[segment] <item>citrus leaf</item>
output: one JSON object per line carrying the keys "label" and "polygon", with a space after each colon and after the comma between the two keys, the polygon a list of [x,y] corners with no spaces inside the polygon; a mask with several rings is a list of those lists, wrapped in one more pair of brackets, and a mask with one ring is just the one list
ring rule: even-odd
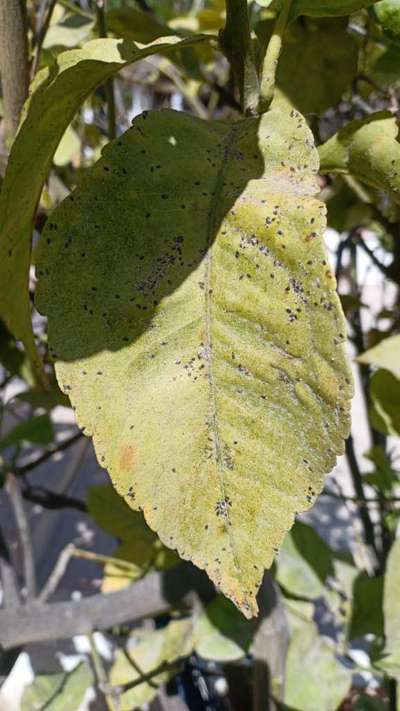
{"label": "citrus leaf", "polygon": [[49,318],[49,339],[61,388],[70,396],[80,422],[93,437],[99,462],[109,470],[113,483],[133,508],[142,508],[147,521],[165,544],[204,569],[247,616],[257,613],[255,598],[265,567],[269,566],[296,513],[309,507],[322,487],[324,473],[331,469],[347,435],[352,384],[344,348],[345,326],[321,234],[325,226],[325,207],[316,199],[318,159],[309,130],[301,114],[277,110],[233,124],[208,122],[169,110],[142,114],[126,134],[107,146],[101,159],[83,179],[80,187],[53,213],[39,244],[37,306]]}
{"label": "citrus leaf", "polygon": [[357,359],[359,363],[374,365],[389,371],[398,378],[400,378],[400,335],[396,335],[383,340],[377,345],[362,354]]}
{"label": "citrus leaf", "polygon": [[[290,642],[286,664],[285,681],[285,694],[284,701],[290,709],[296,709],[296,711],[331,711],[337,708],[348,692],[351,685],[352,671],[346,668],[336,659],[334,646],[331,640],[319,634],[318,628],[312,621],[297,627]],[[329,679],[329,684],[320,682],[325,679]]]}
{"label": "citrus leaf", "polygon": [[288,593],[307,599],[313,599],[324,595],[326,591],[325,584],[328,576],[333,575],[332,554],[327,544],[312,527],[297,520],[291,531],[285,538],[277,564],[276,580]]}
{"label": "citrus leaf", "polygon": [[322,172],[350,173],[363,182],[375,188],[384,190],[390,193],[396,203],[400,204],[400,144],[398,140],[399,130],[395,116],[388,112],[379,112],[364,119],[352,121],[319,148],[321,167]]}
{"label": "citrus leaf", "polygon": [[368,634],[383,635],[383,613],[382,609],[383,595],[383,576],[371,578],[365,572],[361,572],[354,581],[352,599],[352,612],[347,635],[349,640]]}
{"label": "citrus leaf", "polygon": [[400,35],[400,4],[399,0],[380,0],[375,6],[375,13],[379,21],[382,25],[384,29],[389,31],[396,35]]}
{"label": "citrus leaf", "polygon": [[182,41],[175,37],[163,38],[148,46],[141,48],[127,40],[102,39],[89,42],[81,49],[60,53],[55,63],[39,72],[31,87],[31,96],[25,108],[23,120],[11,151],[0,195],[0,315],[14,336],[22,340],[39,373],[41,369],[32,330],[28,284],[33,219],[43,186],[49,171],[54,154],[64,133],[82,102],[97,86],[125,66],[157,52],[168,52],[205,40],[201,35]]}
{"label": "citrus leaf", "polygon": [[384,619],[385,641],[385,654],[388,655],[381,666],[388,669],[390,674],[391,666],[395,676],[400,677],[400,656],[399,652],[400,646],[400,539],[397,539],[393,544],[388,557],[384,585],[383,603]]}
{"label": "citrus leaf", "polygon": [[370,381],[370,394],[373,405],[371,411],[372,423],[375,429],[385,434],[396,436],[400,435],[400,379],[395,377],[390,371],[381,369],[374,373]]}
{"label": "citrus leaf", "polygon": [[340,20],[322,20],[306,27],[299,23],[291,28],[291,41],[287,43],[280,59],[277,72],[277,86],[297,109],[304,113],[321,113],[328,108],[337,104],[345,90],[349,87],[357,72],[358,49],[354,39],[346,31],[346,25]]}
{"label": "citrus leaf", "polygon": [[0,439],[0,452],[10,446],[16,445],[23,442],[31,442],[39,444],[47,444],[53,440],[54,434],[52,423],[48,415],[39,415],[16,425],[7,435]]}
{"label": "citrus leaf", "polygon": [[117,36],[137,42],[146,43],[152,42],[158,38],[174,34],[167,25],[161,23],[154,17],[150,14],[130,7],[115,7],[107,12],[107,26],[108,30]]}
{"label": "citrus leaf", "polygon": [[349,15],[359,10],[372,5],[379,0],[295,0],[292,12],[296,16],[301,15],[305,15],[317,17],[335,17]]}
{"label": "citrus leaf", "polygon": [[191,620],[177,620],[171,622],[165,627],[159,630],[135,633],[137,640],[136,646],[128,645],[129,656],[121,650],[117,650],[114,663],[110,671],[110,681],[112,685],[119,686],[126,684],[136,684],[133,688],[120,695],[120,711],[131,711],[148,703],[156,696],[158,687],[175,676],[178,669],[173,663],[189,655],[193,648],[193,624]]}
{"label": "citrus leaf", "polygon": [[36,676],[33,682],[24,691],[21,703],[21,711],[43,711],[43,709],[48,709],[52,711],[71,711],[71,709],[78,709],[84,698],[87,689],[93,685],[93,674],[90,666],[84,662],[79,664],[72,671],[63,673],[40,674]]}
{"label": "citrus leaf", "polygon": [[231,602],[218,595],[205,609],[196,622],[194,631],[195,643],[195,651],[203,658],[222,662],[233,661],[243,658],[249,649],[254,632],[254,625],[243,618]]}

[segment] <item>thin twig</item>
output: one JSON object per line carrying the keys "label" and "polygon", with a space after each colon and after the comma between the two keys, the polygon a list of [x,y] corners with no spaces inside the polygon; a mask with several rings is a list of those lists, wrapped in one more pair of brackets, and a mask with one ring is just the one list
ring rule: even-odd
{"label": "thin twig", "polygon": [[[116,111],[115,106],[114,85],[113,78],[108,78],[104,85],[106,95],[108,122],[108,137],[110,141],[116,137]],[[105,6],[105,0],[95,0],[95,4],[98,27],[98,33],[100,38],[106,38],[108,33],[107,32],[106,18],[104,4]]]}
{"label": "thin twig", "polygon": [[87,505],[79,499],[55,492],[40,486],[32,486],[25,481],[22,490],[22,495],[24,499],[50,510],[56,510],[64,508],[72,508],[87,514]]}
{"label": "thin twig", "polygon": [[22,476],[26,474],[34,469],[44,463],[54,455],[65,450],[74,444],[83,437],[83,432],[79,432],[71,437],[61,442],[56,446],[48,450],[36,459],[20,467],[16,467],[13,472],[18,476]]}
{"label": "thin twig", "polygon": [[11,608],[18,607],[21,603],[20,596],[15,573],[12,563],[8,547],[2,532],[0,528],[0,576],[2,585],[3,599],[3,606],[6,608]]}
{"label": "thin twig", "polygon": [[43,0],[39,8],[38,19],[38,24],[39,28],[34,43],[35,52],[31,69],[31,80],[34,77],[38,69],[40,60],[40,56],[44,40],[46,36],[57,0]]}
{"label": "thin twig", "polygon": [[28,600],[34,599],[36,592],[36,576],[34,555],[29,525],[25,510],[18,479],[14,473],[10,472],[7,479],[7,489],[17,525],[19,537],[21,544],[23,559],[23,563],[24,577],[26,589],[26,596]]}
{"label": "thin twig", "polygon": [[120,695],[116,687],[111,687],[109,683],[104,665],[100,655],[97,649],[94,633],[93,632],[88,635],[91,651],[91,655],[94,669],[97,681],[97,685],[103,696],[109,711],[116,711],[120,707],[119,700]]}

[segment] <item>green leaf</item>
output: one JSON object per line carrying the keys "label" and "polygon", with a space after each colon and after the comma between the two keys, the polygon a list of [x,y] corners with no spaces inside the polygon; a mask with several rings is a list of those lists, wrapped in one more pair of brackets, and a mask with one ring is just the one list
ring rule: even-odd
{"label": "green leaf", "polygon": [[37,675],[32,683],[24,691],[21,704],[21,711],[41,711],[44,709],[51,711],[70,711],[73,709],[78,709],[84,698],[86,690],[93,684],[93,674],[90,666],[86,663],[81,663],[70,672],[63,673],[43,674]]}
{"label": "green leaf", "polygon": [[113,487],[109,485],[98,485],[89,487],[87,503],[89,513],[100,527],[108,533],[124,541],[130,541],[138,538],[145,539],[151,542],[156,538],[154,532],[150,530],[145,521],[142,513],[138,511],[133,511],[127,504],[121,496],[119,496]]}
{"label": "green leaf", "polygon": [[276,580],[288,593],[307,599],[312,599],[325,595],[325,583],[328,576],[333,575],[332,554],[326,543],[312,527],[297,520],[291,531],[286,537],[277,562]]}
{"label": "green leaf", "polygon": [[383,607],[384,613],[384,624],[386,643],[386,650],[390,653],[397,653],[399,656],[400,644],[400,539],[397,539],[393,544],[388,557],[384,585]]}
{"label": "green leaf", "polygon": [[79,107],[90,93],[100,84],[127,65],[158,52],[168,52],[203,41],[205,37],[197,36],[181,41],[175,37],[164,38],[149,46],[141,48],[126,40],[102,39],[89,42],[81,49],[64,52],[58,55],[55,63],[39,72],[31,87],[31,96],[25,108],[23,120],[11,151],[0,195],[0,316],[16,338],[23,340],[27,352],[40,374],[41,368],[32,332],[31,313],[28,284],[33,219],[43,186],[49,172],[54,154],[63,135]]}
{"label": "green leaf", "polygon": [[20,423],[13,428],[9,433],[0,440],[0,451],[25,441],[40,444],[47,444],[53,440],[54,433],[52,424],[48,415],[40,415]]}
{"label": "green leaf", "polygon": [[400,378],[400,335],[396,335],[380,341],[378,345],[368,350],[358,357],[358,362],[375,366],[389,371],[395,376]]}
{"label": "green leaf", "polygon": [[34,382],[34,374],[33,376],[31,365],[26,355],[17,345],[14,339],[0,319],[0,363],[10,375],[19,377],[27,383],[32,385]]}
{"label": "green leaf", "polygon": [[364,572],[361,572],[354,581],[352,598],[353,602],[352,613],[347,635],[349,640],[369,634],[374,634],[379,636],[383,635],[383,576],[371,578]]}
{"label": "green leaf", "polygon": [[326,172],[350,173],[361,181],[372,187],[389,192],[395,202],[400,204],[400,145],[398,141],[399,128],[395,117],[390,112],[381,112],[369,116],[364,119],[352,121],[319,148],[321,171]]}
{"label": "green leaf", "polygon": [[285,705],[298,711],[331,711],[337,708],[348,692],[351,685],[352,672],[344,667],[336,658],[333,643],[327,638],[320,635],[315,623],[305,623],[296,629],[290,642],[286,664],[285,681]]}
{"label": "green leaf", "polygon": [[218,595],[206,608],[196,623],[194,632],[195,638],[195,650],[202,658],[223,662],[234,661],[244,657],[250,646],[254,632],[254,626],[240,614],[230,601]]}
{"label": "green leaf", "polygon": [[346,25],[340,20],[322,20],[317,23],[309,24],[305,27],[299,22],[295,27],[291,26],[291,36],[285,47],[279,62],[277,74],[277,86],[296,108],[303,113],[321,113],[328,108],[337,104],[345,91],[349,87],[357,72],[358,49],[353,37],[346,32]]}
{"label": "green leaf", "polygon": [[396,377],[386,370],[379,370],[371,377],[370,384],[370,393],[373,404],[373,408],[371,412],[372,422],[373,426],[379,431],[388,435],[390,434],[395,436],[400,434],[400,379]]}
{"label": "green leaf", "polygon": [[47,49],[56,47],[75,48],[81,43],[88,39],[88,37],[94,27],[95,22],[89,18],[78,13],[63,15],[59,22],[51,24],[46,33],[43,44],[43,48]]}
{"label": "green leaf", "polygon": [[131,7],[117,7],[107,11],[107,24],[108,30],[118,37],[141,43],[150,43],[160,37],[164,37],[174,34],[167,25],[160,23],[154,16],[149,13],[138,10]]}
{"label": "green leaf", "polygon": [[257,612],[255,597],[265,567],[269,567],[286,531],[292,526],[295,512],[308,509],[323,486],[323,474],[331,469],[347,435],[352,384],[344,346],[345,326],[321,234],[325,226],[324,207],[315,197],[318,163],[311,132],[298,112],[270,111],[260,119],[247,119],[235,124],[207,122],[176,111],[143,113],[126,134],[106,147],[103,157],[85,177],[80,187],[54,212],[44,231],[38,253],[37,308],[49,317],[49,342],[55,355],[58,381],[76,407],[78,420],[93,437],[99,462],[108,469],[117,490],[133,508],[142,508],[147,522],[164,543],[202,568],[247,615]]}
{"label": "green leaf", "polygon": [[377,17],[384,29],[389,31],[396,35],[400,35],[400,0],[382,0],[376,4],[374,9]]}
{"label": "green leaf", "polygon": [[118,711],[131,711],[148,703],[156,696],[158,687],[175,676],[178,666],[170,666],[176,661],[189,655],[193,648],[193,624],[191,620],[178,620],[170,622],[166,627],[155,631],[133,633],[137,640],[136,646],[129,645],[128,649],[129,657],[121,650],[117,650],[114,663],[110,672],[110,684],[117,686],[139,682],[142,677],[147,676],[143,681],[121,695],[121,703]]}
{"label": "green leaf", "polygon": [[378,0],[295,0],[292,12],[295,15],[307,15],[317,17],[333,17],[349,15],[359,10],[374,4]]}

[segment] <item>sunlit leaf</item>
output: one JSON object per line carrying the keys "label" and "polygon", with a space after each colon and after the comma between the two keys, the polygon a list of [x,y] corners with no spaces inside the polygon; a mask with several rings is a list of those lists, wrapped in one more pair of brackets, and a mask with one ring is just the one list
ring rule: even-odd
{"label": "sunlit leaf", "polygon": [[80,140],[77,134],[70,125],[62,137],[54,156],[54,164],[58,166],[66,165],[74,159],[76,155],[79,155],[81,144]]}
{"label": "sunlit leaf", "polygon": [[[173,663],[191,653],[193,646],[193,624],[191,620],[179,620],[170,622],[165,628],[154,631],[137,633],[137,646],[128,645],[128,656],[121,649],[116,652],[114,663],[110,671],[110,681],[112,685],[120,686],[137,682],[135,686],[121,695],[120,700],[119,711],[132,711],[151,701],[157,694],[158,687],[174,676],[178,668]],[[147,677],[140,683],[141,677]]]}
{"label": "sunlit leaf", "polygon": [[0,196],[0,315],[14,336],[22,340],[39,373],[41,369],[32,332],[30,303],[28,289],[32,228],[36,207],[54,155],[61,138],[76,112],[85,99],[97,86],[126,65],[158,52],[167,52],[202,41],[202,36],[180,41],[177,37],[164,38],[149,46],[141,48],[126,40],[101,39],[90,42],[81,49],[64,52],[58,55],[57,62],[39,72],[31,87],[31,95],[25,110],[23,120],[11,151]]}
{"label": "sunlit leaf", "polygon": [[276,580],[290,593],[306,599],[312,599],[324,595],[326,580],[328,576],[333,574],[332,555],[328,546],[314,529],[310,526],[301,522],[297,521],[291,531],[286,537],[277,562]]}
{"label": "sunlit leaf", "polygon": [[389,371],[395,376],[400,378],[400,335],[396,335],[385,339],[379,342],[378,345],[368,350],[358,357],[358,361],[361,363],[370,364]]}
{"label": "sunlit leaf", "polygon": [[399,128],[395,117],[390,112],[382,112],[368,116],[366,119],[352,121],[319,148],[322,172],[350,173],[363,182],[372,187],[388,191],[396,202],[400,204],[400,144],[398,140]]}
{"label": "sunlit leaf", "polygon": [[400,677],[400,539],[397,539],[393,544],[388,557],[384,585],[383,603],[385,640],[384,658],[379,662],[379,666],[395,676]]}
{"label": "sunlit leaf", "polygon": [[61,388],[70,396],[80,422],[93,437],[99,462],[108,469],[118,491],[132,507],[143,509],[147,522],[166,544],[201,567],[247,615],[256,614],[255,596],[265,567],[269,567],[286,531],[292,526],[295,512],[309,507],[322,487],[324,473],[332,468],[348,430],[348,400],[353,389],[345,352],[345,327],[321,235],[325,225],[324,207],[315,197],[318,162],[310,131],[298,112],[271,111],[262,117],[233,124],[207,122],[170,110],[147,113],[136,119],[131,129],[105,149],[103,158],[87,175],[78,189],[50,216],[38,252],[38,308],[49,317],[49,339]]}
{"label": "sunlit leaf", "polygon": [[80,708],[86,692],[93,682],[93,673],[90,667],[87,663],[81,663],[70,672],[64,672],[48,674],[38,674],[32,683],[24,691],[21,704],[21,711],[42,711],[47,708],[50,711],[69,711]]}
{"label": "sunlit leaf", "polygon": [[329,639],[320,635],[317,626],[311,622],[298,626],[290,642],[286,664],[285,681],[285,703],[289,708],[298,711],[331,711],[337,708],[348,692],[351,684],[352,672],[341,664],[336,657],[333,642]]}
{"label": "sunlit leaf", "polygon": [[59,22],[51,24],[45,36],[42,48],[47,49],[55,47],[75,48],[88,39],[91,32],[94,26],[94,21],[83,15],[77,13],[61,17]]}
{"label": "sunlit leaf", "polygon": [[223,662],[238,660],[244,656],[249,649],[254,631],[253,625],[243,618],[231,602],[220,596],[210,603],[196,622],[194,633],[195,637],[195,650],[202,658]]}
{"label": "sunlit leaf", "polygon": [[380,0],[375,6],[374,8],[377,18],[384,28],[396,35],[400,35],[400,4],[399,0]]}

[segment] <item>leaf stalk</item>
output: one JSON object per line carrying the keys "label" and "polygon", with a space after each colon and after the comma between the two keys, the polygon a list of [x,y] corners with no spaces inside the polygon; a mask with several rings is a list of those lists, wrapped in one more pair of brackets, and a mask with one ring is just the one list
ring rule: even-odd
{"label": "leaf stalk", "polygon": [[283,38],[287,25],[291,8],[292,0],[284,0],[282,9],[278,16],[272,35],[268,44],[263,63],[261,78],[258,112],[261,114],[265,113],[269,108],[274,96],[277,68],[283,42]]}

